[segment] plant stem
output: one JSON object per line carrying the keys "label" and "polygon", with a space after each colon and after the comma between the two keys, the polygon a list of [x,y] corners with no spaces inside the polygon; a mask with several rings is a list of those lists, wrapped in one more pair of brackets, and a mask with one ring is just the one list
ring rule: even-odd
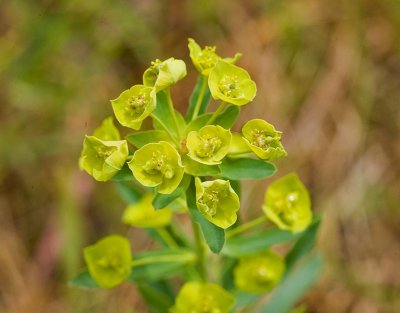
{"label": "plant stem", "polygon": [[169,109],[172,116],[177,133],[178,137],[178,140],[181,139],[181,131],[179,127],[179,126],[175,112],[175,110],[173,106],[170,90],[170,88],[167,88],[165,91],[167,96],[167,100]]}
{"label": "plant stem", "polygon": [[224,109],[226,104],[227,104],[226,102],[222,102],[217,109],[213,114],[206,124],[207,125],[211,124],[219,115],[223,110]]}
{"label": "plant stem", "polygon": [[178,245],[174,239],[171,235],[166,229],[165,227],[161,227],[156,229],[158,233],[167,245],[168,247],[173,248],[177,248],[178,246]]}
{"label": "plant stem", "polygon": [[231,230],[226,232],[226,237],[229,238],[241,233],[258,225],[268,220],[266,216],[261,216],[257,218],[239,226]]}
{"label": "plant stem", "polygon": [[202,79],[203,79],[201,87],[194,110],[192,118],[192,120],[196,118],[197,117],[202,103],[207,85],[207,77],[204,77],[204,75]]}
{"label": "plant stem", "polygon": [[177,139],[172,135],[167,127],[156,115],[152,114],[151,113],[151,117],[159,123],[168,135],[173,142],[178,146],[176,147],[179,147],[179,143]]}
{"label": "plant stem", "polygon": [[146,257],[139,259],[134,260],[131,262],[131,266],[134,267],[151,264],[161,263],[165,263],[177,261],[187,262],[191,262],[196,260],[196,256],[195,255],[191,253],[187,253],[186,255],[182,254],[183,255],[170,255],[158,256]]}
{"label": "plant stem", "polygon": [[207,282],[207,275],[205,266],[206,256],[205,251],[206,253],[205,248],[200,230],[200,229],[199,225],[192,220],[192,225],[196,247],[197,259],[197,263],[198,271],[203,282]]}

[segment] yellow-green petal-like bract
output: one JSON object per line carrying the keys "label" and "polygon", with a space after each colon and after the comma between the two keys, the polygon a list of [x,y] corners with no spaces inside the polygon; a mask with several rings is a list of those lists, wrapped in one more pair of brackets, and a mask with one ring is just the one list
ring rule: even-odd
{"label": "yellow-green petal-like bract", "polygon": [[156,106],[156,94],[152,87],[147,87],[143,85],[136,85],[127,90],[123,91],[117,99],[111,101],[114,113],[116,117],[120,124],[126,127],[136,130],[140,129],[141,126],[144,119],[150,115],[154,110]]}
{"label": "yellow-green petal-like bract", "polygon": [[123,223],[133,226],[141,228],[154,228],[163,227],[169,225],[171,221],[173,212],[170,208],[166,207],[160,210],[155,210],[152,204],[153,196],[151,193],[147,193],[142,197],[138,203],[132,204],[127,207],[124,212],[122,220],[123,220]]}
{"label": "yellow-green petal-like bract", "polygon": [[179,153],[170,143],[163,141],[146,144],[135,152],[132,159],[128,164],[128,165],[136,179],[143,185],[149,187],[157,187],[157,192],[164,194],[170,194],[177,188],[181,181],[184,174],[184,170]]}
{"label": "yellow-green petal-like bract", "polygon": [[239,210],[240,204],[240,199],[231,186],[229,181],[219,179],[211,181],[202,182],[198,177],[195,178],[196,194],[196,203],[199,210],[207,220],[221,228],[226,229],[235,223],[237,219],[237,214],[235,213]]}
{"label": "yellow-green petal-like bract", "polygon": [[234,296],[217,284],[194,282],[189,282],[184,284],[179,293],[175,301],[175,305],[170,309],[171,313],[226,313],[230,313],[235,303]]}
{"label": "yellow-green petal-like bract", "polygon": [[187,73],[186,68],[184,61],[172,58],[170,58],[164,61],[156,60],[152,62],[150,67],[144,72],[143,77],[143,84],[146,86],[155,88],[156,92],[166,89],[175,84],[180,80],[185,77]]}
{"label": "yellow-green petal-like bract", "polygon": [[118,129],[115,127],[112,116],[109,117],[103,120],[100,126],[94,130],[93,135],[95,137],[101,140],[108,141],[116,141],[120,140],[120,135]]}
{"label": "yellow-green petal-like bract", "polygon": [[274,288],[279,282],[285,270],[285,263],[281,257],[271,251],[267,251],[259,254],[241,257],[238,264],[234,270],[234,280],[236,287],[246,292],[253,293],[262,293],[267,292]]}
{"label": "yellow-green petal-like bract", "polygon": [[242,131],[243,136],[250,148],[259,158],[267,160],[274,160],[278,159],[287,155],[287,154],[281,142],[282,132],[275,130],[274,126],[261,119],[252,119],[243,126]]}
{"label": "yellow-green petal-like bract", "polygon": [[[187,40],[189,41],[188,46],[190,54],[190,57],[194,65],[199,72],[204,76],[208,76],[210,72],[217,62],[222,59],[216,52],[216,47],[207,46],[203,49],[198,45],[194,39],[190,38]],[[229,63],[234,63],[240,58],[241,54],[237,53],[233,58],[224,58],[223,60]]]}
{"label": "yellow-green petal-like bract", "polygon": [[85,136],[82,153],[79,162],[80,168],[84,170],[98,181],[109,181],[115,174],[121,170],[128,156],[128,146],[126,140],[114,141],[105,141],[93,136]]}
{"label": "yellow-green petal-like bract", "polygon": [[218,125],[208,125],[203,127],[197,131],[192,131],[187,135],[186,145],[189,152],[188,155],[191,158],[196,161],[204,164],[211,165],[220,164],[222,159],[225,157],[229,149],[230,144],[232,136],[230,130],[227,130],[222,127]]}
{"label": "yellow-green petal-like bract", "polygon": [[228,103],[240,106],[244,105],[252,101],[256,94],[257,90],[255,82],[250,77],[247,71],[237,66],[221,60],[215,66],[211,71],[209,75],[208,82],[211,94],[214,99],[218,99]]}
{"label": "yellow-green petal-like bract", "polygon": [[129,240],[119,235],[110,235],[100,240],[94,244],[85,248],[84,249],[84,258],[91,276],[96,282],[100,286],[104,288],[112,288],[124,282],[129,276],[131,272],[131,262],[132,260],[130,244]]}
{"label": "yellow-green petal-like bract", "polygon": [[291,173],[273,182],[268,188],[265,194],[263,209],[267,217],[281,229],[290,231],[294,233],[301,232],[309,226],[312,220],[311,202],[309,194],[306,188],[295,173]]}

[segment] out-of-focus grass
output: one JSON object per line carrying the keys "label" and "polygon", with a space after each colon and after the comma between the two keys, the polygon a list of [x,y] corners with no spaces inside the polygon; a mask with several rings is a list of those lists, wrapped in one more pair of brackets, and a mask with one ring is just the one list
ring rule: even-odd
{"label": "out-of-focus grass", "polygon": [[[113,232],[127,232],[119,222],[123,205],[111,184],[96,183],[88,176],[78,171],[77,165],[83,134],[91,132],[102,119],[112,113],[108,100],[114,98],[123,90],[140,81],[142,73],[152,59],[173,56],[187,60],[190,75],[174,89],[174,98],[182,112],[195,80],[194,70],[188,59],[186,38],[191,36],[203,44],[215,43],[222,54],[231,55],[240,50],[244,55],[239,64],[249,69],[258,86],[257,100],[244,108],[240,121],[262,116],[284,131],[284,143],[290,155],[279,163],[280,175],[295,168],[311,189],[315,209],[325,215],[319,246],[327,253],[328,269],[321,282],[305,299],[310,312],[396,312],[400,310],[400,246],[399,242],[400,202],[400,3],[396,0],[319,1],[315,0],[270,1],[177,1],[136,0],[130,1],[89,0],[85,1],[33,1],[14,0],[2,2],[0,13],[0,312],[115,312],[116,302],[120,312],[145,311],[133,287],[125,286],[111,292],[94,292],[70,290],[66,285],[68,278],[82,266],[81,247],[101,236]],[[243,218],[258,214],[260,207],[247,200],[257,198],[261,204],[264,182],[253,182],[244,191]],[[138,231],[130,231],[134,248],[145,247],[151,243]]]}

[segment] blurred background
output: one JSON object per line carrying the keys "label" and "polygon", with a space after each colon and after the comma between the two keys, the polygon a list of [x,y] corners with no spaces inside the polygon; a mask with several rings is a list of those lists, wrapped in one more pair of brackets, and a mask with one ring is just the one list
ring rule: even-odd
{"label": "blurred background", "polygon": [[[83,267],[81,248],[109,233],[127,233],[119,218],[125,205],[118,196],[112,183],[98,183],[77,168],[84,134],[89,134],[112,111],[109,100],[117,97],[120,92],[141,81],[141,75],[153,59],[173,56],[186,61],[189,75],[173,89],[174,101],[180,111],[186,112],[187,100],[196,81],[197,74],[188,57],[187,38],[192,36],[202,45],[216,45],[220,55],[231,56],[236,52],[244,53],[238,65],[246,67],[259,87],[255,102],[244,107],[236,130],[249,118],[262,117],[284,132],[283,142],[290,156],[278,162],[278,177],[295,169],[310,189],[314,210],[323,214],[324,220],[319,236],[319,247],[326,256],[327,264],[321,279],[303,300],[311,312],[333,313],[352,312],[361,313],[400,312],[400,2],[396,0],[290,0],[286,1],[270,0],[213,1],[165,0],[57,0],[2,0],[0,8],[0,313],[117,312],[145,312],[134,286],[123,286],[111,291],[82,291],[68,288],[66,282]],[[246,183],[242,218],[249,219],[259,215],[264,189],[270,181]],[[140,231],[130,230],[133,249],[147,248],[151,241]]]}

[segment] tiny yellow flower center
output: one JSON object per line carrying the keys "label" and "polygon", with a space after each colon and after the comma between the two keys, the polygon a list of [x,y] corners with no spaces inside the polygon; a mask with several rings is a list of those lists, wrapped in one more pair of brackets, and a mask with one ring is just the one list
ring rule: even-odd
{"label": "tiny yellow flower center", "polygon": [[198,54],[197,61],[202,68],[205,69],[213,68],[220,57],[215,53],[216,49],[216,47],[207,46]]}
{"label": "tiny yellow flower center", "polygon": [[225,75],[221,80],[219,84],[219,88],[222,93],[226,96],[232,98],[238,98],[242,96],[243,92],[240,90],[239,85],[239,79],[235,76],[231,76]]}
{"label": "tiny yellow flower center", "polygon": [[96,147],[96,156],[97,158],[105,160],[107,158],[117,150],[117,147],[99,146],[101,147]]}
{"label": "tiny yellow flower center", "polygon": [[147,161],[143,167],[143,169],[147,174],[154,175],[159,174],[161,173],[165,178],[170,179],[175,175],[175,173],[172,167],[168,162],[168,158],[164,155],[160,154],[162,153],[158,151],[157,152],[153,152],[152,157]]}
{"label": "tiny yellow flower center", "polygon": [[268,131],[262,130],[255,130],[253,133],[252,144],[264,150],[266,150],[278,140],[275,134],[267,132]]}
{"label": "tiny yellow flower center", "polygon": [[222,144],[222,142],[220,138],[216,137],[212,137],[208,135],[203,135],[205,136],[199,136],[200,142],[198,147],[195,152],[198,157],[203,158],[208,158],[213,156],[220,148]]}
{"label": "tiny yellow flower center", "polygon": [[215,307],[213,301],[214,303],[214,300],[212,296],[208,295],[204,295],[201,300],[198,304],[196,308],[191,311],[190,313],[220,313],[221,311],[220,309]]}
{"label": "tiny yellow flower center", "polygon": [[200,203],[204,205],[205,206],[204,211],[204,213],[212,217],[216,215],[218,208],[220,200],[228,196],[229,191],[223,186],[224,187],[219,186],[219,188],[211,187],[205,188],[204,192],[202,196],[198,201]]}
{"label": "tiny yellow flower center", "polygon": [[145,110],[148,100],[145,94],[141,93],[142,94],[131,96],[128,100],[128,106],[125,108],[128,114],[129,114],[134,118],[138,116],[142,115]]}
{"label": "tiny yellow flower center", "polygon": [[298,213],[295,209],[299,199],[298,198],[299,194],[295,191],[289,193],[276,203],[276,207],[279,211],[279,215],[282,220],[289,224],[292,224],[296,222],[298,218]]}
{"label": "tiny yellow flower center", "polygon": [[252,270],[252,279],[258,283],[266,283],[272,280],[274,275],[274,273],[264,264],[265,263],[260,261],[255,264]]}
{"label": "tiny yellow flower center", "polygon": [[118,269],[121,265],[121,260],[119,256],[117,255],[110,255],[99,259],[96,264],[105,269]]}

